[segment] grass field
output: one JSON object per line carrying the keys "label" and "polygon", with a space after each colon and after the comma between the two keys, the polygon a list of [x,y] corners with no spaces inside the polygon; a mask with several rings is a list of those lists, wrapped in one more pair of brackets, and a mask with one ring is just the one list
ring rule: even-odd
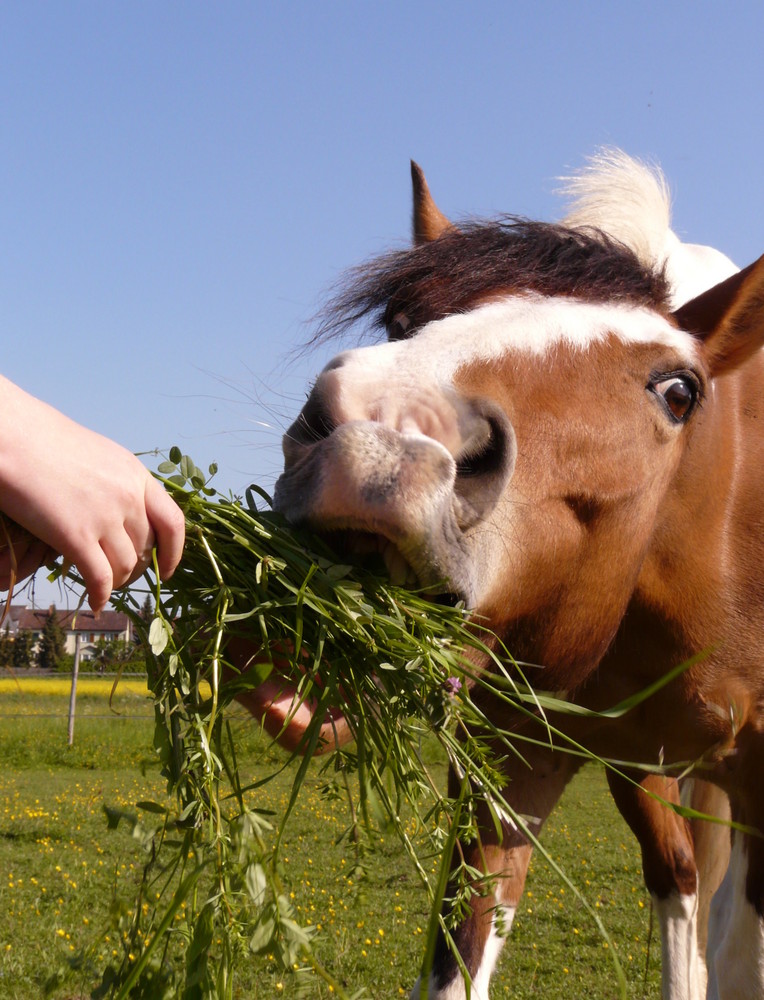
{"label": "grass field", "polygon": [[[109,710],[110,679],[81,679],[74,747],[67,747],[68,680],[0,679],[0,892],[0,1000],[25,1000],[43,995],[46,982],[54,999],[88,997],[107,961],[123,946],[114,922],[121,904],[131,901],[144,860],[143,850],[124,828],[107,831],[103,805],[130,809],[141,799],[164,800],[164,787],[152,748],[153,720],[145,686],[138,680],[122,681]],[[326,799],[316,764],[289,823],[283,849],[286,883],[302,918],[319,928],[315,946],[322,961],[350,993],[362,987],[373,1000],[406,996],[417,975],[428,914],[425,895],[398,843],[381,832],[360,874],[353,844],[335,841],[349,823],[345,804]],[[643,888],[636,843],[614,809],[601,772],[589,766],[574,780],[546,827],[544,842],[605,922],[629,981],[629,998],[660,998],[658,932],[649,945],[649,900]],[[521,909],[492,988],[492,997],[608,1000],[617,994],[609,947],[580,903],[540,857],[535,858]],[[280,971],[266,955],[242,965],[236,996],[250,1000],[272,1000],[276,997],[328,998],[332,994],[313,979]],[[235,721],[243,772],[255,777],[274,772],[278,760],[244,717]],[[292,779],[288,771],[258,790],[255,806],[283,811]]]}

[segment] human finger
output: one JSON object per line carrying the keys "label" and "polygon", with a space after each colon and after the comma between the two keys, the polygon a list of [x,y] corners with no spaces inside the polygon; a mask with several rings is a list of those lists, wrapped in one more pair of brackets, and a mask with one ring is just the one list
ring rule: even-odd
{"label": "human finger", "polygon": [[154,536],[150,526],[146,523],[145,530],[137,536],[129,531],[126,526],[117,531],[111,532],[102,538],[100,545],[108,560],[112,571],[112,588],[117,589],[126,585],[136,573],[140,575],[151,560],[154,541]]}
{"label": "human finger", "polygon": [[150,535],[146,540],[142,547],[136,550],[136,559],[134,567],[129,577],[124,585],[128,586],[140,579],[151,565],[153,561],[153,552],[156,541],[152,531]]}
{"label": "human finger", "polygon": [[69,557],[69,561],[76,566],[83,581],[91,608],[96,613],[103,609],[109,599],[114,588],[112,567],[106,554],[99,543],[91,546],[79,555],[73,554]]}
{"label": "human finger", "polygon": [[182,556],[185,537],[185,519],[183,513],[175,502],[167,493],[160,483],[151,478],[146,489],[146,511],[156,536],[157,558],[158,569],[161,579],[166,580],[172,575]]}

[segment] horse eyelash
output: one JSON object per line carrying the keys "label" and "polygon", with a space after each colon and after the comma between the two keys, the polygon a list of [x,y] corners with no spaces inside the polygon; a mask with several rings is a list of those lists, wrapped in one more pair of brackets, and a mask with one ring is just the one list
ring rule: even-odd
{"label": "horse eyelash", "polygon": [[696,404],[700,405],[704,399],[706,394],[705,386],[703,381],[694,370],[682,368],[682,369],[668,371],[656,370],[651,373],[648,384],[651,385],[674,378],[686,378],[692,381],[695,387],[697,395]]}

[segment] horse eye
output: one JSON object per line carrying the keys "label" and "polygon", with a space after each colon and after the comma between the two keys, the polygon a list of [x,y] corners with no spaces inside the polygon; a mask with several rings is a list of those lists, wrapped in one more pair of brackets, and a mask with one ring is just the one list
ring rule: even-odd
{"label": "horse eye", "polygon": [[403,313],[397,313],[387,325],[387,333],[389,341],[399,341],[407,338],[407,332],[411,326],[411,321],[408,316]]}
{"label": "horse eye", "polygon": [[698,387],[694,380],[688,376],[680,375],[655,382],[651,387],[656,394],[660,396],[672,417],[679,422],[686,420],[689,416],[698,398]]}

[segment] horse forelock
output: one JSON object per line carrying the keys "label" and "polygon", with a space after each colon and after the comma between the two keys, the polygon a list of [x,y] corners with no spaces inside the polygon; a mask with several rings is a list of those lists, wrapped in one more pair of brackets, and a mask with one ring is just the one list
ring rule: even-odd
{"label": "horse forelock", "polygon": [[645,264],[633,250],[602,231],[531,221],[510,216],[494,220],[468,222],[443,234],[436,240],[408,249],[384,254],[349,272],[342,287],[322,315],[317,340],[344,332],[359,320],[378,328],[387,328],[396,316],[405,316],[407,336],[431,321],[467,311],[494,295],[531,293],[550,298],[566,297],[598,304],[614,303],[646,308],[666,314],[669,290],[663,267]]}

